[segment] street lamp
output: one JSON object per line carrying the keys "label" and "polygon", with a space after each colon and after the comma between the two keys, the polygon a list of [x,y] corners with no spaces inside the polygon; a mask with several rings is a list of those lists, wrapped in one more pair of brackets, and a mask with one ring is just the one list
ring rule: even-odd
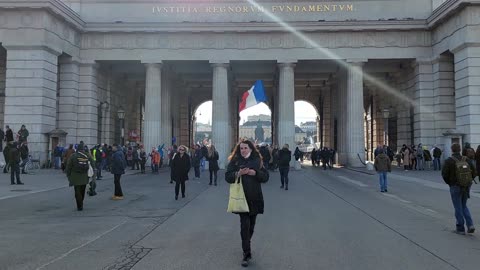
{"label": "street lamp", "polygon": [[382,112],[384,120],[384,145],[388,146],[388,125],[390,114],[390,110],[388,108],[384,108]]}
{"label": "street lamp", "polygon": [[125,137],[124,130],[124,126],[125,112],[121,106],[117,111],[117,115],[120,121],[121,131],[121,141],[122,147],[124,144],[124,135]]}

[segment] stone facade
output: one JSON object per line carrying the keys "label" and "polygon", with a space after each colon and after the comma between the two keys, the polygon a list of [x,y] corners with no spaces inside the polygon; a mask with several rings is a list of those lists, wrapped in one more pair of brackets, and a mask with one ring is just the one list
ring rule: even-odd
{"label": "stone facade", "polygon": [[[213,100],[212,141],[220,152],[220,166],[225,167],[227,154],[238,138],[238,103],[242,93],[258,79],[263,79],[272,112],[272,135],[274,143],[295,145],[294,100],[305,100],[314,105],[318,113],[318,129],[323,145],[337,148],[339,163],[360,167],[360,161],[371,157],[371,146],[387,141],[391,145],[416,144],[450,146],[443,134],[449,130],[464,134],[464,140],[476,145],[480,144],[480,75],[480,2],[471,0],[432,0],[379,1],[323,2],[313,5],[311,1],[259,1],[257,6],[233,0],[191,3],[165,0],[155,2],[72,0],[0,1],[0,122],[3,127],[8,124],[16,132],[24,123],[30,131],[30,149],[44,161],[50,148],[48,134],[53,128],[68,131],[67,144],[82,140],[88,144],[120,142],[122,126],[116,113],[121,109],[126,111],[123,138],[132,130],[139,131],[142,143],[148,148],[165,143],[169,145],[174,136],[177,144],[192,145],[193,110],[204,100]],[[389,118],[383,118],[385,110],[390,112]]]}

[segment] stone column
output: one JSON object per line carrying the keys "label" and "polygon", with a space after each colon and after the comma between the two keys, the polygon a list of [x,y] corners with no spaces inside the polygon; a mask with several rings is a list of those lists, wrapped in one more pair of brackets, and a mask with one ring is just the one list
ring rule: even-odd
{"label": "stone column", "polygon": [[340,67],[338,79],[337,97],[337,149],[337,163],[340,165],[347,165],[346,144],[346,116],[346,108],[348,104],[346,100],[347,76],[347,71],[345,67]]}
{"label": "stone column", "polygon": [[433,68],[431,60],[417,60],[414,64],[416,76],[415,92],[414,96],[415,98],[414,117],[415,145],[421,143],[429,148],[436,142],[435,135],[435,128],[433,112],[433,91],[434,93],[433,84]]}
{"label": "stone column", "polygon": [[162,78],[161,74],[162,64],[160,63],[150,63],[146,65],[146,76],[145,99],[145,129],[143,141],[145,146],[145,150],[149,152],[151,148],[156,146],[163,141],[161,134],[161,126],[162,98],[161,94]]}
{"label": "stone column", "polygon": [[333,125],[331,121],[332,115],[331,91],[331,87],[329,85],[326,89],[322,90],[323,98],[323,127],[321,127],[323,130],[323,147],[329,147],[329,148],[333,147],[332,139],[329,131],[333,129]]}
{"label": "stone column", "polygon": [[48,148],[49,140],[47,133],[56,128],[57,76],[58,57],[60,53],[49,49],[29,47],[27,48],[6,46],[7,52],[5,102],[5,110],[4,121],[13,131],[15,135],[24,123],[29,131],[28,143],[31,153],[34,158],[40,158],[42,162],[46,160]]}
{"label": "stone column", "polygon": [[363,165],[359,159],[358,154],[362,160],[365,160],[364,141],[364,126],[363,122],[364,118],[363,115],[364,109],[363,100],[363,72],[362,67],[365,62],[350,62],[347,68],[347,81],[346,102],[346,149],[348,165],[352,167],[362,167]]}
{"label": "stone column", "polygon": [[278,102],[277,110],[278,112],[278,135],[279,145],[282,146],[288,144],[293,154],[295,147],[295,132],[294,95],[295,91],[294,82],[294,69],[297,63],[293,62],[278,63],[279,71],[279,79]]}
{"label": "stone column", "polygon": [[464,138],[464,142],[468,142],[474,146],[480,144],[480,123],[478,119],[480,114],[480,47],[468,46],[454,50],[455,74],[455,88],[456,110],[456,122],[457,130],[466,134]]}
{"label": "stone column", "polygon": [[330,137],[330,143],[329,148],[333,148],[334,149],[338,152],[338,144],[336,148],[336,140],[338,140],[338,138],[336,138],[335,129],[335,124],[338,120],[338,106],[339,108],[338,99],[338,85],[339,84],[335,83],[331,85],[330,105],[331,111],[330,119],[331,127],[329,131],[328,130]]}
{"label": "stone column", "polygon": [[78,105],[79,89],[79,75],[80,67],[79,63],[74,61],[70,58],[64,58],[60,60],[59,74],[60,78],[59,93],[59,99],[58,128],[67,131],[66,144],[75,144],[79,142],[77,138]]}
{"label": "stone column", "polygon": [[171,145],[171,139],[172,135],[171,128],[171,88],[172,82],[170,77],[171,73],[168,68],[164,66],[162,72],[163,70],[162,79],[162,88],[161,92],[162,104],[161,116],[162,120],[161,131],[163,140],[159,143],[160,145],[165,144],[166,148]]}
{"label": "stone column", "polygon": [[443,134],[448,130],[452,130],[456,129],[455,95],[454,74],[454,62],[453,55],[442,55],[433,61],[433,79],[434,97],[433,104],[434,102],[433,112],[435,124],[435,132],[436,144],[442,149],[444,149],[444,141]]}
{"label": "stone column", "polygon": [[99,64],[95,63],[81,63],[79,71],[79,86],[78,109],[78,113],[77,140],[83,140],[85,144],[90,147],[98,143],[98,104],[99,106],[98,98],[98,91],[97,80]]}
{"label": "stone column", "polygon": [[5,131],[4,117],[5,97],[5,91],[6,71],[6,50],[4,50],[1,46],[0,48],[0,127]]}
{"label": "stone column", "polygon": [[213,143],[216,147],[219,154],[219,165],[221,169],[224,169],[227,163],[227,156],[230,149],[229,140],[230,142],[229,135],[229,113],[228,71],[229,63],[212,63],[213,71],[213,80],[212,99],[213,103],[212,116],[212,139]]}

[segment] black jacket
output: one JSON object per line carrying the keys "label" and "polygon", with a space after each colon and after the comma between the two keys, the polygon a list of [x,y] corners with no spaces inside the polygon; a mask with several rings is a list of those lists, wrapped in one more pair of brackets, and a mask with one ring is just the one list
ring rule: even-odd
{"label": "black jacket", "polygon": [[19,164],[20,162],[20,152],[17,147],[11,147],[9,153],[9,157],[8,159],[10,164]]}
{"label": "black jacket", "polygon": [[192,157],[192,166],[195,167],[199,167],[201,165],[201,161],[203,157],[201,149],[197,149],[199,150],[195,150]]}
{"label": "black jacket", "polygon": [[269,179],[269,174],[266,169],[261,167],[261,159],[258,157],[254,157],[250,156],[248,159],[240,158],[235,158],[228,164],[226,173],[225,174],[225,178],[226,182],[230,183],[234,183],[236,179],[236,174],[240,169],[240,167],[246,167],[252,169],[256,171],[256,176],[244,175],[242,177],[242,183],[246,199],[250,210],[249,214],[251,215],[264,214],[264,203],[263,194],[261,186],[261,183],[266,183]]}
{"label": "black jacket", "polygon": [[[448,158],[445,162],[443,167],[442,170],[442,175],[444,182],[450,186],[453,186],[457,184],[457,182],[455,172],[456,168],[455,167],[455,162],[452,158]],[[471,171],[472,171],[472,179],[477,176],[476,175],[476,170],[474,165],[473,167],[473,162],[467,158],[467,162],[469,163]],[[463,157],[458,153],[453,153],[455,154],[451,155],[460,160]]]}
{"label": "black jacket", "polygon": [[125,169],[127,166],[126,160],[122,150],[120,149],[113,153],[111,162],[111,173],[114,174],[123,174],[125,173]]}
{"label": "black jacket", "polygon": [[179,153],[177,153],[172,160],[170,165],[171,167],[171,179],[174,181],[185,181],[189,179],[188,177],[188,173],[191,167],[190,158],[185,152],[182,157]]}
{"label": "black jacket", "polygon": [[14,141],[13,136],[13,132],[10,128],[8,131],[7,129],[5,136],[5,140],[8,142]]}
{"label": "black jacket", "polygon": [[219,159],[219,155],[217,151],[215,151],[211,157],[207,155],[207,159],[209,163],[209,170],[216,171],[220,170],[219,169],[218,161]]}
{"label": "black jacket", "polygon": [[278,154],[279,158],[278,163],[279,168],[289,168],[290,166],[291,157],[292,155],[290,150],[282,148],[279,152]]}

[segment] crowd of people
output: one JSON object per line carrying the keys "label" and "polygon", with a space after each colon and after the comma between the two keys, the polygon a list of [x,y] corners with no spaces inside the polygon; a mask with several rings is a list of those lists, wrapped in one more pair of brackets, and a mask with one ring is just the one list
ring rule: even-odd
{"label": "crowd of people", "polygon": [[[0,127],[0,150],[3,151],[3,155],[5,162],[3,172],[6,173],[10,170],[11,185],[25,185],[20,179],[20,171],[25,175],[25,166],[28,160],[29,156],[28,140],[29,132],[23,124],[15,137],[12,129],[7,124],[4,132]],[[5,147],[2,146],[5,141]]]}
{"label": "crowd of people", "polygon": [[[175,183],[174,194],[177,201],[181,191],[181,197],[186,198],[186,182],[189,178],[189,172],[192,166],[194,170],[194,179],[199,179],[208,161],[209,185],[218,186],[219,154],[213,144],[195,144],[190,149],[183,145],[167,147],[163,144],[153,148],[147,153],[143,146],[138,144],[122,145],[95,145],[90,149],[81,141],[64,149],[60,144],[53,151],[55,169],[62,169],[67,175],[70,185],[74,187],[75,198],[78,211],[82,211],[87,185],[90,185],[89,195],[95,195],[96,180],[102,179],[102,171],[110,172],[114,177],[114,185],[113,200],[122,200],[124,195],[120,182],[121,177],[128,169],[139,170],[141,174],[146,174],[146,164],[150,163],[152,174],[158,174],[162,167],[170,168],[170,183]],[[387,174],[392,171],[392,162],[396,159],[398,167],[403,166],[404,171],[430,169],[433,162],[433,170],[441,170],[444,181],[449,185],[451,198],[455,210],[456,226],[455,232],[459,234],[473,233],[475,229],[467,204],[472,183],[480,170],[480,145],[476,151],[466,142],[462,150],[459,144],[453,144],[451,148],[453,155],[445,159],[443,167],[440,161],[443,153],[439,147],[435,146],[429,149],[421,144],[409,146],[405,145],[395,155],[389,147],[379,145],[374,152],[375,159],[374,166],[379,176],[380,192],[388,192]],[[229,183],[233,183],[241,176],[245,197],[249,211],[239,213],[243,254],[242,265],[247,267],[252,257],[250,244],[257,220],[257,215],[265,212],[261,184],[269,181],[269,171],[279,170],[282,189],[289,190],[289,172],[293,155],[287,143],[280,149],[275,145],[257,145],[247,140],[242,140],[232,149],[225,173],[225,180]],[[28,159],[28,131],[23,125],[14,140],[12,130],[7,126],[6,133],[0,132],[2,139],[6,144],[3,150],[6,162],[11,168],[11,184],[24,184],[20,180],[20,169],[24,160]],[[324,170],[333,167],[336,151],[326,147],[321,149],[314,149],[308,154],[313,166],[318,167],[322,166]],[[305,155],[297,146],[293,154],[295,161],[303,162]]]}

